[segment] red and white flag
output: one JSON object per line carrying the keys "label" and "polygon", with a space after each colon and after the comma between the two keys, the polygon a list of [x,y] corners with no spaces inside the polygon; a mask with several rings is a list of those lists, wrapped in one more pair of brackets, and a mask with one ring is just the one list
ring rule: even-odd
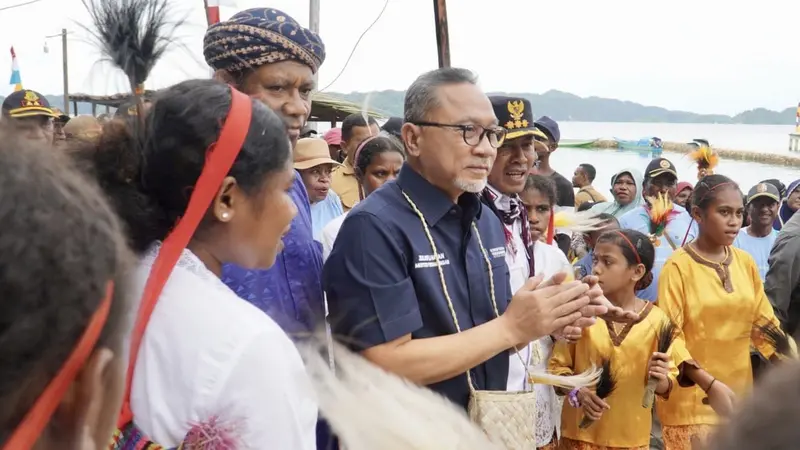
{"label": "red and white flag", "polygon": [[213,24],[218,23],[220,19],[219,7],[222,6],[227,7],[236,8],[236,0],[206,0],[207,8],[207,12],[208,24],[209,26]]}

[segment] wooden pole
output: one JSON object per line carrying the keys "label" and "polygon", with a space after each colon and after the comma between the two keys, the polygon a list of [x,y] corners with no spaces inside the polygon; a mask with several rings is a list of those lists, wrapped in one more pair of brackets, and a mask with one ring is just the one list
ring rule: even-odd
{"label": "wooden pole", "polygon": [[[320,0],[310,0],[309,7],[310,5],[309,14],[309,26],[310,30],[318,34],[319,34],[320,30]],[[318,83],[319,77],[319,71],[317,71],[313,77],[315,85],[319,84]],[[317,122],[311,122],[307,124],[314,130],[317,130]]]}
{"label": "wooden pole", "polygon": [[[66,29],[62,29],[61,37],[62,37],[63,83],[64,108],[65,108],[64,114],[68,116],[70,115],[69,92],[68,58],[67,31]],[[75,108],[75,114],[77,114],[77,105]]]}
{"label": "wooden pole", "polygon": [[437,48],[439,68],[451,67],[450,60],[449,39],[446,4],[446,0],[433,0],[434,4],[435,25],[437,41]]}

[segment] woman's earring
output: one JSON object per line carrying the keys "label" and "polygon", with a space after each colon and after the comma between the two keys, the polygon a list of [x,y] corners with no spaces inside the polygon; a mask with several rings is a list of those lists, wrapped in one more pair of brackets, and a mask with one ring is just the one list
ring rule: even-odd
{"label": "woman's earring", "polygon": [[230,216],[229,212],[224,212],[221,214],[221,218],[224,220],[228,220]]}

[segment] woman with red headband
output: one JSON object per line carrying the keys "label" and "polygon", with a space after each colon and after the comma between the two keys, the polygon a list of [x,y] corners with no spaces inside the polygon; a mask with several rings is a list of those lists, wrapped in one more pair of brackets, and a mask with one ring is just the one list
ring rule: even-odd
{"label": "woman with red headband", "polygon": [[161,92],[149,111],[139,137],[133,138],[126,126],[107,127],[94,157],[97,176],[126,224],[132,248],[141,256],[135,279],[135,292],[143,297],[131,345],[131,369],[128,378],[129,402],[125,406],[117,444],[121,449],[132,435],[130,420],[143,432],[160,445],[177,446],[198,422],[245,448],[258,448],[269,442],[274,448],[315,449],[316,407],[311,386],[296,348],[275,321],[238,296],[220,280],[223,264],[231,263],[250,268],[266,268],[272,265],[297,210],[286,192],[294,180],[290,145],[281,120],[268,107],[221,83],[209,80],[186,81]]}
{"label": "woman with red headband", "polygon": [[0,240],[0,397],[0,450],[105,448],[111,435],[121,401],[125,367],[123,343],[127,327],[122,324],[127,313],[126,291],[122,278],[130,260],[119,223],[99,189],[62,161],[49,145],[40,145],[29,140],[15,139],[13,133],[0,139]]}
{"label": "woman with red headband", "polygon": [[657,348],[661,329],[668,320],[664,313],[651,303],[636,297],[636,293],[652,282],[655,250],[648,237],[634,230],[614,230],[603,233],[598,239],[593,254],[593,274],[598,277],[604,294],[614,305],[637,314],[639,319],[628,323],[622,323],[607,319],[599,321],[587,329],[576,343],[558,342],[548,365],[551,372],[566,375],[597,365],[607,371],[595,389],[583,388],[564,393],[568,398],[563,410],[562,420],[564,440],[559,448],[567,450],[649,449],[652,407],[652,395],[647,405],[642,401],[648,388],[647,381],[652,380],[652,393],[666,399],[676,383],[677,369],[672,362],[670,347],[683,345],[678,342],[661,349]]}
{"label": "woman with red headband", "polygon": [[658,287],[658,306],[672,319],[685,341],[687,350],[679,378],[682,388],[674,390],[669,399],[658,406],[657,412],[663,427],[663,438],[667,450],[692,449],[693,441],[702,440],[719,421],[719,415],[728,415],[731,411],[736,397],[749,391],[752,387],[751,344],[767,359],[777,357],[776,346],[781,339],[790,348],[789,339],[784,336],[764,291],[758,268],[749,253],[732,246],[740,227],[744,209],[742,195],[736,183],[721,174],[702,177],[694,188],[691,202],[692,216],[698,225],[699,233],[696,239],[673,253],[663,266]]}

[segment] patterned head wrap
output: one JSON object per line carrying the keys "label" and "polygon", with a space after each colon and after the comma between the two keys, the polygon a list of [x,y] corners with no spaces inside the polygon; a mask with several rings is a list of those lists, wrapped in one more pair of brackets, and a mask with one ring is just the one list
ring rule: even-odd
{"label": "patterned head wrap", "polygon": [[238,13],[226,21],[211,25],[204,36],[204,56],[208,64],[215,69],[237,72],[247,68],[254,68],[267,64],[290,60],[308,65],[315,74],[326,57],[324,45],[317,33],[303,27],[291,17],[277,9],[269,8],[253,8]]}

